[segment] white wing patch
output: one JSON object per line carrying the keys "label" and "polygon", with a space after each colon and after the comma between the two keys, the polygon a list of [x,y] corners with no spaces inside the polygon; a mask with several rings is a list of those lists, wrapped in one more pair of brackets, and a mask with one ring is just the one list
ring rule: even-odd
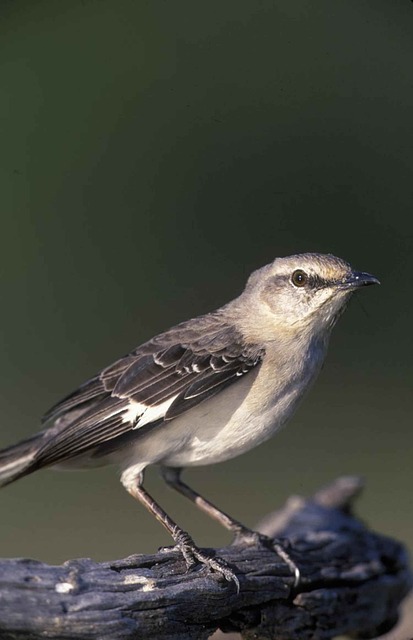
{"label": "white wing patch", "polygon": [[122,419],[124,423],[129,422],[132,426],[133,429],[137,429],[145,425],[164,417],[168,409],[178,395],[178,394],[155,406],[148,406],[143,403],[131,400],[129,403],[128,407],[124,413]]}

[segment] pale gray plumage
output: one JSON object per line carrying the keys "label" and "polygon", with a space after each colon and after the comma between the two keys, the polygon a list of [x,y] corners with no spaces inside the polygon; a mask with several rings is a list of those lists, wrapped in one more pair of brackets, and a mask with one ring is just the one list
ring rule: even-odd
{"label": "pale gray plumage", "polygon": [[[240,296],[217,311],[182,323],[147,342],[102,371],[50,410],[45,418],[45,429],[25,442],[0,452],[0,486],[43,467],[84,467],[116,462],[121,468],[123,485],[136,497],[142,500],[142,471],[150,464],[157,464],[167,468],[209,464],[237,456],[269,438],[286,422],[315,378],[324,360],[331,330],[352,294],[360,286],[378,283],[377,279],[368,274],[353,271],[348,263],[331,255],[309,253],[278,259],[253,273]],[[182,546],[191,547],[178,536],[173,536]],[[183,485],[176,479],[172,483],[180,491]],[[169,525],[156,514],[169,530]],[[204,562],[198,551],[196,557]]]}

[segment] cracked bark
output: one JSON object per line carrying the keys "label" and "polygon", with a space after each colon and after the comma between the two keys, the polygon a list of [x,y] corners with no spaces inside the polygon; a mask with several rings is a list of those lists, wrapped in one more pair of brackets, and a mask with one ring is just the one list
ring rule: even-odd
{"label": "cracked bark", "polygon": [[29,559],[0,560],[0,639],[36,640],[42,638],[61,640],[123,640],[142,639],[205,640],[216,630],[240,632],[245,639],[326,640],[345,634],[357,638],[372,638],[390,629],[396,623],[400,604],[411,588],[412,580],[406,550],[399,542],[371,531],[351,513],[351,503],[361,490],[360,479],[340,478],[308,499],[294,497],[280,510],[266,517],[257,529],[280,542],[301,571],[301,583],[294,589],[294,579],[284,561],[272,549],[233,545],[213,551],[235,570],[240,581],[240,592],[230,583],[199,566],[188,572],[179,551],[168,549],[153,555],[137,555],[111,562],[95,563],[89,559],[69,560],[61,566],[51,566]]}

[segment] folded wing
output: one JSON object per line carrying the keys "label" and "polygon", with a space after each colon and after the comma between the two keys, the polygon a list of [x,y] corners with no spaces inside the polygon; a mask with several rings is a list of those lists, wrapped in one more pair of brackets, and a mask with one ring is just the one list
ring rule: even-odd
{"label": "folded wing", "polygon": [[83,454],[134,430],[137,438],[141,429],[153,428],[160,422],[172,420],[237,381],[260,363],[263,356],[263,349],[253,344],[246,344],[239,332],[232,326],[225,323],[217,312],[181,324],[151,340],[105,369],[55,406],[46,414],[45,419],[50,425],[50,436],[43,439],[44,444],[36,456],[36,466],[55,464]]}

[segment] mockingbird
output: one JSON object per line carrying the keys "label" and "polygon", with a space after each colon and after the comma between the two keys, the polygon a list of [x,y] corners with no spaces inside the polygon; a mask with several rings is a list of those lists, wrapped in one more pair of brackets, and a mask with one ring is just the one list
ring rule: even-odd
{"label": "mockingbird", "polygon": [[331,331],[354,291],[363,286],[379,283],[375,277],[367,273],[354,271],[347,262],[331,255],[308,253],[278,259],[251,274],[241,295],[218,310],[182,323],[153,338],[103,370],[53,407],[44,418],[45,428],[26,440],[0,452],[0,485],[5,485],[42,467],[79,468],[115,463],[122,469],[121,481],[128,492],[142,503],[163,524],[183,553],[188,566],[198,561],[219,572],[228,580],[238,581],[228,566],[197,548],[191,537],[178,526],[143,488],[144,470],[150,464],[160,465],[165,481],[236,535],[254,540],[254,533],[220,510],[181,481],[180,472],[183,467],[216,463],[240,455],[271,437],[290,417],[318,373],[325,357]]}

